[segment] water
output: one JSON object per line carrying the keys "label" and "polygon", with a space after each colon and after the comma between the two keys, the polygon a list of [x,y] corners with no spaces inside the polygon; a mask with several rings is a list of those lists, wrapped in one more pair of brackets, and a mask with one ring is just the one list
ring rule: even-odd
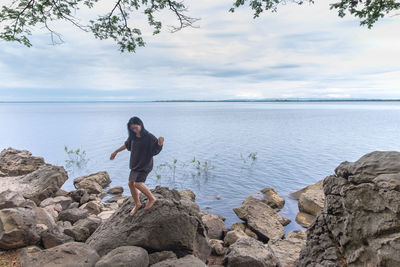
{"label": "water", "polygon": [[[154,159],[154,168],[146,182],[150,188],[160,185],[193,190],[201,209],[226,216],[226,226],[239,221],[232,209],[239,206],[250,195],[261,197],[260,190],[266,187],[273,187],[286,201],[285,207],[280,213],[293,221],[286,227],[286,231],[302,228],[294,220],[297,213],[297,202],[289,198],[290,193],[315,182],[333,173],[335,167],[342,161],[354,161],[363,155],[375,150],[400,150],[400,102],[325,102],[275,103],[213,103],[0,103],[0,149],[10,147],[29,150],[36,156],[43,156],[48,163],[65,166],[69,157],[64,150],[64,146],[74,150],[78,148],[86,152],[87,166],[82,169],[74,168],[69,170],[69,178],[62,188],[66,190],[73,190],[73,178],[104,170],[108,172],[112,180],[111,187],[119,185],[124,186],[124,195],[128,195],[129,154],[126,150],[118,154],[115,160],[109,160],[110,154],[124,143],[127,137],[126,122],[133,116],[139,116],[148,130],[156,136],[165,136],[164,149]],[[252,152],[256,159],[248,157]],[[200,175],[197,167],[200,161]]]}

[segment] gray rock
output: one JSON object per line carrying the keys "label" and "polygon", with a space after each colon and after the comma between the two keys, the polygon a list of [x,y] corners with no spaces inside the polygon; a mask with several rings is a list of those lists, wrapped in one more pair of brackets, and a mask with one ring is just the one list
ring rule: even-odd
{"label": "gray rock", "polygon": [[280,267],[290,267],[294,266],[294,262],[298,259],[301,249],[305,246],[306,242],[306,235],[304,231],[296,231],[288,234],[287,238],[283,240],[271,240],[268,244],[274,253],[275,257],[276,257]]}
{"label": "gray rock", "polygon": [[72,227],[65,228],[63,233],[71,237],[76,241],[81,242],[85,242],[89,237],[98,227],[101,223],[102,220],[99,218],[89,217],[87,218],[78,220]]}
{"label": "gray rock", "polygon": [[44,250],[29,251],[29,249],[24,249],[20,252],[19,256],[24,266],[35,267],[93,267],[99,259],[99,255],[91,247],[84,243],[76,242],[70,242],[57,246]]}
{"label": "gray rock", "polygon": [[341,163],[335,170],[336,175],[331,175],[324,179],[323,186],[325,197],[325,205],[323,210],[317,217],[308,230],[306,246],[302,250],[299,258],[296,262],[296,266],[341,266],[345,263],[349,266],[400,266],[400,194],[398,184],[400,184],[400,152],[372,152],[362,157],[354,163],[346,162]]}
{"label": "gray rock", "polygon": [[32,172],[36,170],[45,165],[44,159],[41,157],[33,157],[31,153],[26,150],[18,150],[13,148],[9,148],[1,151],[0,156],[0,170],[2,173],[1,177],[12,176],[18,176],[27,174]]}
{"label": "gray rock", "polygon": [[[137,213],[133,216],[129,214],[134,205],[134,201],[130,198],[121,205],[110,218],[103,222],[89,238],[86,243],[90,245],[97,250],[100,255],[104,255],[113,249],[120,246],[127,245],[139,246],[149,250],[157,251],[172,250],[179,256],[183,256],[192,253],[205,261],[207,257],[210,253],[210,249],[206,240],[205,228],[198,213],[193,213],[193,211],[181,205],[179,192],[158,186],[152,191],[157,200],[150,210],[139,209]],[[144,205],[146,204],[145,197],[141,194],[141,200]]]}
{"label": "gray rock", "polygon": [[60,204],[63,210],[68,208],[72,202],[72,198],[68,196],[55,196],[57,197],[53,197],[47,198],[42,201],[41,202],[39,206],[43,208],[44,207],[51,205]]}
{"label": "gray rock", "polygon": [[264,199],[269,206],[274,209],[281,209],[284,207],[285,201],[273,188],[265,188],[260,191],[264,194]]}
{"label": "gray rock", "polygon": [[6,190],[0,193],[0,209],[10,208],[19,207],[23,207],[32,208],[36,206],[34,202],[30,200],[26,200],[21,193],[12,191],[9,189]]}
{"label": "gray rock", "polygon": [[86,203],[79,207],[81,209],[86,209],[89,213],[90,214],[95,214],[95,215],[99,214],[104,206],[101,201],[98,201],[94,200],[96,201],[91,201]]}
{"label": "gray rock", "polygon": [[[52,228],[56,227],[56,223],[53,217],[46,209],[38,207],[32,208],[36,215],[36,224],[41,224],[46,225],[48,229],[52,229]],[[40,232],[37,233],[40,235]]]}
{"label": "gray rock", "polygon": [[233,209],[237,216],[241,219],[247,222],[249,228],[256,233],[261,240],[266,242],[270,239],[281,239],[284,235],[284,231],[282,223],[282,217],[273,209],[268,205],[261,200],[251,196],[245,200],[239,208],[235,208]]}
{"label": "gray rock", "polygon": [[196,267],[206,267],[207,265],[199,259],[195,257],[192,255],[187,255],[187,256],[177,259],[170,259],[156,263],[156,264],[151,265],[151,267],[181,267],[185,266]]}
{"label": "gray rock", "polygon": [[80,203],[76,202],[72,202],[68,208],[68,209],[77,208],[79,207]]}
{"label": "gray rock", "polygon": [[295,219],[297,223],[306,228],[310,227],[314,220],[315,220],[316,216],[314,216],[310,214],[302,212],[298,212]]}
{"label": "gray rock", "polygon": [[211,214],[212,213],[208,213],[201,217],[204,225],[205,225],[207,232],[208,237],[211,239],[219,239],[223,238],[223,234],[227,230],[224,222],[220,217],[219,215]]}
{"label": "gray rock", "polygon": [[210,239],[209,242],[209,244],[212,250],[212,253],[219,256],[225,255],[227,251],[227,249],[228,248],[224,247],[224,242],[222,240],[214,239]]}
{"label": "gray rock", "polygon": [[29,199],[33,201],[38,205],[43,200],[49,197],[53,197],[55,194],[68,178],[67,173],[63,167],[54,166],[50,165],[45,165],[40,167],[36,170],[28,174],[19,176],[5,177],[0,177],[0,192],[6,191],[8,189],[14,192],[17,192],[23,195],[23,197]]}
{"label": "gray rock", "polygon": [[159,262],[169,259],[177,259],[177,257],[175,253],[171,251],[162,251],[160,252],[156,252],[149,254],[149,265],[152,265]]}
{"label": "gray rock", "polygon": [[75,240],[71,237],[59,231],[57,227],[56,227],[52,229],[49,229],[41,233],[41,240],[44,247],[45,248],[51,248],[65,243],[74,241]]}
{"label": "gray rock", "polygon": [[122,194],[123,192],[124,191],[122,186],[116,186],[112,188],[111,188],[106,192],[109,194]]}
{"label": "gray rock", "polygon": [[[74,190],[69,192],[68,195],[69,196],[74,200],[72,201],[80,202],[81,199],[86,192],[87,194],[87,190],[82,188],[78,188],[80,189]],[[86,196],[89,197],[89,196],[90,195]]]}
{"label": "gray rock", "polygon": [[77,178],[73,181],[74,185],[76,189],[82,188],[86,189],[89,193],[93,193],[97,194],[102,192],[102,188],[104,188],[108,186],[111,182],[110,178],[107,172],[106,171],[102,171],[100,172],[99,172]]}
{"label": "gray rock", "polygon": [[186,190],[180,190],[179,193],[183,199],[184,198],[185,198],[191,201],[195,201],[196,196],[194,192],[188,189],[184,189]]}
{"label": "gray rock", "polygon": [[116,202],[121,199],[126,200],[124,199],[128,198],[127,196],[117,195],[119,196],[115,196],[110,198],[105,201],[105,202],[110,203]]}
{"label": "gray rock", "polygon": [[251,266],[258,267],[277,267],[277,260],[274,255],[273,251],[271,249],[268,244],[264,244],[259,241],[249,237],[245,237],[240,239],[231,246],[230,246],[227,254],[224,259],[225,265],[229,267],[247,267]]}
{"label": "gray rock", "polygon": [[230,229],[231,230],[239,230],[243,232],[250,237],[257,239],[259,239],[258,238],[257,234],[256,234],[247,227],[246,224],[238,222],[233,224],[232,225]]}
{"label": "gray rock", "polygon": [[23,247],[36,244],[39,242],[40,238],[36,224],[36,214],[33,210],[26,208],[19,208],[12,208],[4,209],[0,210],[0,249],[11,249]]}
{"label": "gray rock", "polygon": [[304,212],[310,214],[314,216],[317,216],[323,208],[324,204],[325,197],[323,191],[322,185],[323,179],[315,184],[307,187],[306,189],[300,196],[298,204],[300,212]]}
{"label": "gray rock", "polygon": [[227,232],[224,238],[224,243],[229,246],[233,244],[238,240],[241,238],[245,237],[249,237],[241,230],[232,230]]}
{"label": "gray rock", "polygon": [[95,267],[111,267],[109,266],[118,267],[148,267],[149,263],[149,258],[148,254],[146,250],[140,247],[132,246],[123,246],[116,248],[111,251],[104,256],[96,263]]}
{"label": "gray rock", "polygon": [[88,211],[85,209],[75,208],[71,208],[73,209],[69,209],[61,211],[58,216],[58,219],[64,221],[71,221],[69,222],[74,223],[77,221],[88,217]]}

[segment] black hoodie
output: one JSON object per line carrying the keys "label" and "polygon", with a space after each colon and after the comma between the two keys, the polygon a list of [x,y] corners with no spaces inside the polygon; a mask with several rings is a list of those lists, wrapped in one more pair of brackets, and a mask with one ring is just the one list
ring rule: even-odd
{"label": "black hoodie", "polygon": [[158,139],[152,134],[143,128],[141,132],[141,138],[134,136],[134,138],[129,137],[125,142],[125,147],[126,145],[127,150],[131,152],[130,157],[130,161],[129,166],[131,170],[139,172],[148,173],[153,169],[153,156],[159,154],[163,147],[158,145]]}

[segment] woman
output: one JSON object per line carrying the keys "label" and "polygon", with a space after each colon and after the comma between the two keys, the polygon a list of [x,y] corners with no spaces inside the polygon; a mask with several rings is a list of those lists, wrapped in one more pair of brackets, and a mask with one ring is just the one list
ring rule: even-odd
{"label": "woman", "polygon": [[131,210],[130,215],[133,216],[141,206],[138,189],[147,196],[148,200],[145,210],[151,209],[156,200],[156,199],[148,188],[143,184],[153,168],[153,156],[158,154],[162,150],[164,139],[163,137],[156,138],[156,137],[145,129],[143,123],[139,117],[132,117],[127,124],[128,132],[129,136],[123,145],[111,154],[110,160],[114,159],[118,153],[126,149],[131,152],[129,165],[131,170],[130,172],[128,184],[136,206]]}

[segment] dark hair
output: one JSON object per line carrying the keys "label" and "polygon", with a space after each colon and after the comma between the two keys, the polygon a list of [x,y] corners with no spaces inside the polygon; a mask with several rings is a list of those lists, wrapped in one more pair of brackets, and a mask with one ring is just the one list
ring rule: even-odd
{"label": "dark hair", "polygon": [[128,134],[130,139],[135,139],[137,138],[135,133],[130,129],[130,125],[133,124],[140,125],[141,127],[141,131],[140,133],[141,137],[147,134],[147,130],[144,127],[144,125],[141,119],[135,116],[135,117],[130,118],[130,119],[127,124]]}

